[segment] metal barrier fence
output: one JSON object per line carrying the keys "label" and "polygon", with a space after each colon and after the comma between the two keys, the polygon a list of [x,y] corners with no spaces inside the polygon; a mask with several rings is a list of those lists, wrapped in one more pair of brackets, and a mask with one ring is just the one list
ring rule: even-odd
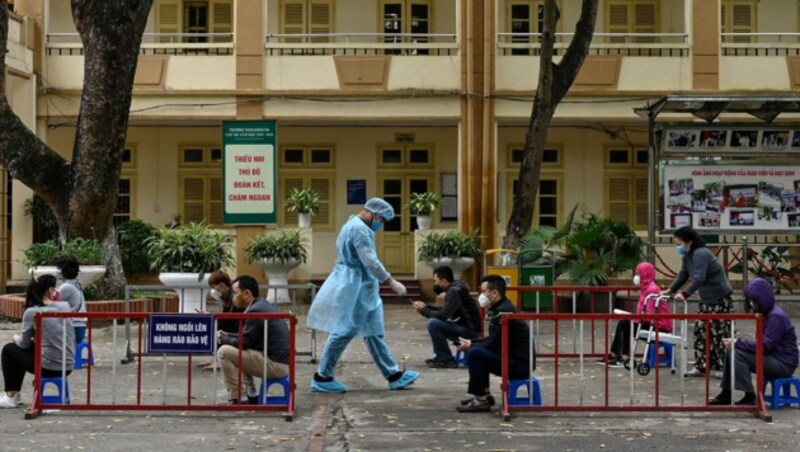
{"label": "metal barrier fence", "polygon": [[[198,305],[197,312],[204,312],[207,308],[206,303],[207,295],[212,289],[206,285],[198,286],[137,285],[126,285],[125,290],[125,311],[131,313],[131,302],[133,294],[144,293],[153,298],[173,298],[177,295],[179,299],[178,312],[183,314],[186,310],[187,299],[194,300]],[[292,284],[280,285],[260,284],[259,291],[265,294],[268,301],[271,291],[273,301],[279,297],[279,291],[291,291],[291,309],[294,310],[298,292],[308,292],[312,302],[316,296],[317,288],[315,284]],[[132,361],[134,354],[131,347],[131,339],[130,320],[125,320],[125,352],[121,362],[126,365]],[[300,356],[310,356],[310,363],[316,363],[317,357],[317,345],[316,330],[311,330],[311,349],[307,351],[293,351]],[[162,312],[157,310],[154,312]]]}
{"label": "metal barrier fence", "polygon": [[[501,384],[503,405],[501,414],[505,420],[510,420],[510,411],[575,412],[641,412],[645,411],[668,412],[726,411],[737,412],[749,412],[766,421],[771,421],[764,404],[763,347],[763,316],[755,314],[649,314],[642,315],[602,314],[545,314],[515,313],[502,315]],[[612,403],[611,393],[614,388],[610,387],[609,367],[605,365],[601,385],[591,385],[594,392],[589,399],[594,400],[600,399],[603,403],[586,403],[587,377],[585,358],[593,356],[585,351],[584,334],[585,322],[603,322],[605,326],[604,356],[609,354],[609,327],[611,321],[630,320],[647,321],[655,325],[658,319],[677,320],[681,327],[681,338],[687,338],[688,320],[700,320],[705,322],[706,344],[706,363],[710,357],[710,321],[731,321],[731,338],[736,336],[735,321],[754,321],[756,344],[756,404],[749,406],[726,405],[722,406],[708,404],[710,393],[710,370],[706,372],[703,404],[686,404],[687,388],[684,373],[680,372],[680,403],[661,403],[665,393],[657,360],[652,381],[654,385],[654,403],[650,405],[642,404],[642,397],[636,398],[635,365],[629,365],[628,394],[627,403]],[[509,397],[518,397],[510,392],[509,365],[508,357],[509,351],[508,325],[510,321],[526,321],[530,334],[529,349],[531,353],[528,379],[533,379],[533,353],[536,348],[543,349],[542,340],[534,345],[534,338],[542,336],[537,322],[553,322],[553,338],[552,353],[541,353],[535,358],[552,357],[552,371],[554,390],[551,395],[552,404],[534,404],[534,392],[532,386],[529,390],[530,403],[509,405]],[[578,353],[561,353],[560,321],[578,322]],[[569,387],[571,396],[577,396],[577,402],[562,403],[559,389],[567,384],[562,383],[562,379],[569,379],[575,375],[561,375],[562,367],[575,368],[575,357],[577,361],[578,388]],[[668,333],[660,333],[655,329],[655,335],[647,335],[653,342],[657,357],[662,335],[666,339]],[[677,348],[681,361],[685,361],[686,345],[684,340]],[[632,328],[630,339],[631,358],[635,360],[634,335]],[[735,354],[731,354],[730,367],[732,372],[735,365]],[[615,400],[625,396],[617,391]],[[731,389],[733,393],[733,378],[731,378]],[[674,394],[670,394],[670,400],[674,399]]]}
{"label": "metal barrier fence", "polygon": [[[143,385],[153,383],[155,379],[146,378],[143,374],[145,365],[142,359],[150,348],[147,331],[151,313],[96,313],[42,312],[35,315],[35,353],[34,364],[35,380],[33,401],[26,419],[36,418],[48,409],[65,409],[81,411],[228,411],[284,411],[287,422],[293,420],[295,409],[295,354],[296,317],[289,313],[223,313],[207,314],[213,317],[213,357],[215,361],[219,347],[216,336],[218,320],[237,320],[239,324],[238,340],[242,343],[244,321],[260,320],[264,321],[264,335],[263,354],[265,358],[262,373],[262,394],[265,398],[267,389],[263,382],[267,380],[268,324],[269,320],[284,320],[288,322],[289,336],[288,390],[284,393],[286,403],[274,404],[217,404],[217,365],[213,370],[212,396],[209,404],[193,403],[197,398],[193,393],[193,357],[199,355],[194,353],[162,354],[162,382],[160,388],[152,386],[143,389]],[[92,365],[85,367],[85,402],[74,404],[74,397],[67,403],[43,403],[40,387],[42,376],[41,349],[42,343],[42,322],[44,318],[60,318],[66,327],[66,318],[86,317],[88,349],[93,351],[94,322],[112,320],[112,354],[117,350],[119,320],[134,321],[137,325],[136,353],[137,365],[134,375],[122,375],[118,368],[116,359],[110,359],[111,397],[104,394],[103,401],[99,403],[93,400],[93,375],[101,371]],[[168,368],[176,363],[167,357],[186,358],[186,394],[185,403],[179,403],[173,400],[176,396],[168,396]],[[126,388],[135,387],[135,395],[129,393],[125,400],[135,400],[135,403],[118,402],[118,398],[125,395],[118,395],[118,381],[130,380],[131,376],[135,381]],[[62,346],[61,395],[66,393],[66,348]],[[240,345],[238,357],[238,399],[242,399],[242,349]],[[143,401],[143,392],[149,397],[161,390],[161,403],[148,403]],[[82,377],[74,370],[70,375],[74,382]],[[175,314],[180,317],[197,318],[193,315]],[[152,377],[155,366],[148,366]],[[66,342],[66,333],[63,334],[62,343]]]}

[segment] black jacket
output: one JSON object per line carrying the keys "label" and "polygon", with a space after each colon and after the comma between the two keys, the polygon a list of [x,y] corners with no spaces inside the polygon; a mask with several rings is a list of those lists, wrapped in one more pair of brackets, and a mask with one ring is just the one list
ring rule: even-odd
{"label": "black jacket", "polygon": [[454,322],[468,329],[472,332],[472,336],[466,339],[471,339],[480,335],[480,314],[478,304],[470,294],[468,285],[462,281],[458,280],[452,283],[448,288],[445,294],[445,301],[443,306],[438,306],[428,305],[420,313],[427,318],[435,318],[443,321]]}
{"label": "black jacket", "polygon": [[[517,311],[512,302],[505,297],[489,308],[488,314],[490,318],[489,334],[485,338],[473,341],[472,345],[485,348],[500,355],[502,346],[501,325],[501,315],[505,313],[516,313]],[[509,322],[509,359],[527,365],[530,356],[529,349],[529,341],[530,337],[528,325],[526,321],[518,320],[513,320]],[[535,345],[534,343],[533,368],[535,370]]]}
{"label": "black jacket", "polygon": [[[282,319],[267,320],[268,329],[267,346],[267,357],[271,360],[279,363],[288,364],[289,360],[289,331],[286,321]],[[257,350],[263,352],[264,344],[264,320],[246,320],[243,327],[242,338],[242,350]],[[253,301],[244,313],[272,313],[279,312],[275,307],[260,296]],[[239,347],[238,333],[228,333],[220,337],[219,344]]]}

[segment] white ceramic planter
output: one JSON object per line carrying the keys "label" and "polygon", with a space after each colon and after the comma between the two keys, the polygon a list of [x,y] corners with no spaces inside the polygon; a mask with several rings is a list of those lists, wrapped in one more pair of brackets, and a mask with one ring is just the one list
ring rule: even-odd
{"label": "white ceramic planter", "polygon": [[[258,263],[263,269],[268,280],[270,286],[284,286],[288,285],[288,273],[302,263],[299,259],[293,259],[282,262],[268,258],[259,260]],[[269,289],[266,296],[269,301],[281,304],[284,303],[291,303],[291,298],[287,288],[279,289]]]}
{"label": "white ceramic planter", "polygon": [[428,262],[427,265],[434,269],[440,266],[449,266],[453,270],[454,278],[456,279],[460,279],[461,273],[475,264],[474,258],[469,258],[459,257],[457,258],[444,258],[434,259]]}
{"label": "white ceramic planter", "polygon": [[310,228],[311,226],[311,215],[307,213],[299,213],[298,216],[298,226],[301,228]]}
{"label": "white ceramic planter", "polygon": [[[106,267],[101,265],[81,265],[79,268],[78,281],[83,288],[87,287],[101,278],[106,273]],[[45,274],[57,275],[58,270],[56,266],[39,266],[29,269],[30,276],[35,279]]]}
{"label": "white ceramic planter", "polygon": [[[179,297],[180,313],[195,313],[199,310],[205,310],[204,291],[211,290],[208,286],[209,273],[204,274],[201,280],[199,273],[159,273],[159,280],[166,286],[175,287]],[[182,287],[183,290],[177,289]]]}
{"label": "white ceramic planter", "polygon": [[417,225],[418,225],[418,229],[422,230],[426,230],[430,229],[432,221],[431,217],[428,215],[421,215],[416,217]]}

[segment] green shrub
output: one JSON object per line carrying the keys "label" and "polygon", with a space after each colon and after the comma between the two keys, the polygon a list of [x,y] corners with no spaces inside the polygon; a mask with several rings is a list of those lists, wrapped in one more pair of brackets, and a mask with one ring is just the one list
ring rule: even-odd
{"label": "green shrub", "polygon": [[412,193],[409,206],[412,215],[423,216],[428,216],[439,207],[440,199],[436,193],[432,192],[426,192],[422,193]]}
{"label": "green shrub", "polygon": [[297,259],[304,263],[307,261],[308,255],[305,245],[305,241],[298,230],[283,230],[273,234],[253,236],[248,243],[245,249],[245,257],[248,263],[252,263],[262,259],[273,259],[283,264],[290,260]]}
{"label": "green shrub", "polygon": [[145,241],[145,245],[152,270],[162,272],[191,273],[208,273],[234,264],[232,253],[233,240],[231,236],[222,231],[214,230],[209,227],[207,223],[201,222],[173,228],[159,228],[154,235]]}
{"label": "green shrub", "polygon": [[147,272],[150,268],[150,262],[146,248],[141,245],[156,234],[157,229],[152,225],[140,220],[132,220],[120,224],[116,226],[117,237],[122,259],[122,263],[125,273],[129,275],[143,273]]}
{"label": "green shrub", "polygon": [[301,189],[293,188],[287,193],[286,204],[287,211],[292,212],[315,215],[319,212],[320,206],[320,194],[311,188],[305,188]]}
{"label": "green shrub", "polygon": [[77,238],[67,242],[63,247],[57,239],[34,244],[24,251],[25,257],[23,262],[26,266],[31,267],[50,265],[54,265],[58,259],[64,256],[72,256],[78,261],[80,265],[103,265],[105,257],[103,249],[98,241],[81,238]]}
{"label": "green shrub", "polygon": [[468,234],[458,231],[452,231],[442,234],[434,232],[430,233],[422,243],[418,251],[418,259],[422,262],[430,262],[435,259],[460,257],[477,258],[483,251],[481,247],[481,238],[478,234],[478,229]]}

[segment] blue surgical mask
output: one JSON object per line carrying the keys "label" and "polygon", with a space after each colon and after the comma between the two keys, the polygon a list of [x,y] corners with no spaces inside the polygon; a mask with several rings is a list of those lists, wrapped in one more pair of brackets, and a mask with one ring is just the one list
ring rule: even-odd
{"label": "blue surgical mask", "polygon": [[377,232],[381,230],[383,226],[382,222],[376,219],[374,219],[371,224],[371,229],[375,232]]}
{"label": "blue surgical mask", "polygon": [[676,246],[676,247],[678,254],[684,256],[688,254],[688,252],[685,248],[684,246],[680,245]]}

